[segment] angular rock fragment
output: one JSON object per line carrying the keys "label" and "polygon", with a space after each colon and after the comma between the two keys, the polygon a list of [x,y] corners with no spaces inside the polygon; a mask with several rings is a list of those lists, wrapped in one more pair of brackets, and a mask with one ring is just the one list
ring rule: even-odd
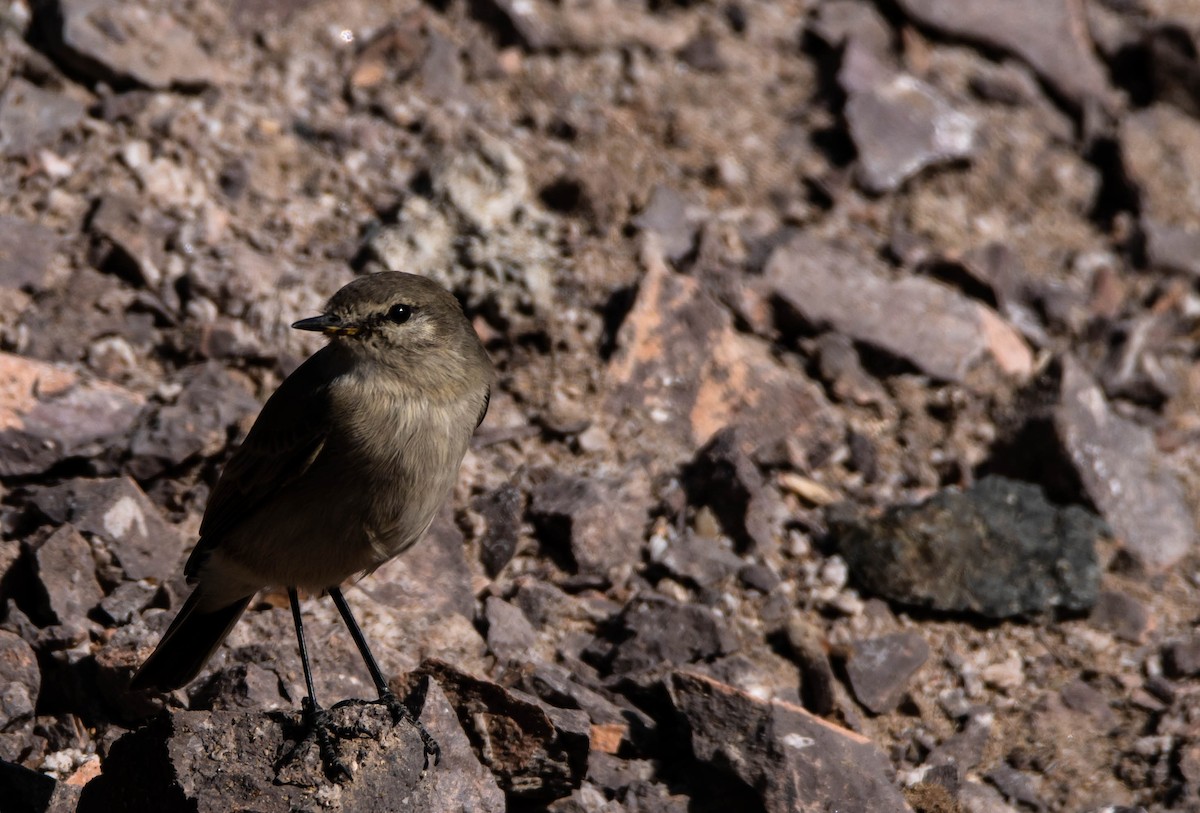
{"label": "angular rock fragment", "polygon": [[990,48],[1012,53],[1027,63],[1059,94],[1079,110],[1091,103],[1111,104],[1111,94],[1104,67],[1094,52],[1083,4],[1075,0],[1007,0],[1000,4],[993,0],[900,0],[899,7],[918,22],[950,36],[978,42]]}
{"label": "angular rock fragment", "polygon": [[738,639],[725,621],[708,608],[698,604],[681,604],[661,598],[647,597],[634,599],[623,610],[619,618],[622,639],[611,654],[609,668],[613,674],[631,675],[656,672],[671,666],[680,666],[699,661],[708,661],[735,652],[739,647]]}
{"label": "angular rock fragment", "polygon": [[489,650],[500,659],[518,663],[529,663],[537,657],[534,648],[537,641],[537,634],[533,627],[520,609],[498,597],[492,596],[486,600],[484,607],[484,615],[487,622],[487,640]]}
{"label": "angular rock fragment", "polygon": [[1089,620],[1095,626],[1108,631],[1118,638],[1136,644],[1145,643],[1156,624],[1156,620],[1148,608],[1141,602],[1129,595],[1115,591],[1105,590],[1100,592],[1097,602],[1090,615]]}
{"label": "angular rock fragment", "polygon": [[[32,292],[40,291],[46,287],[47,275],[52,257],[58,249],[60,240],[55,232],[37,223],[6,215],[0,215],[0,289],[21,290]],[[0,134],[3,134],[3,121],[0,117]]]}
{"label": "angular rock fragment", "polygon": [[45,620],[51,624],[82,625],[88,613],[105,595],[96,577],[96,566],[91,546],[75,528],[68,524],[59,528],[40,544],[33,553],[36,573],[43,593],[42,601],[46,614]]}
{"label": "angular rock fragment", "polygon": [[903,698],[910,680],[929,657],[930,649],[924,638],[917,632],[906,632],[867,640],[856,641],[851,645],[846,667],[851,687],[858,701],[875,714],[882,714],[894,710]]}
{"label": "angular rock fragment", "polygon": [[857,179],[868,192],[877,194],[892,191],[925,168],[971,157],[975,148],[978,122],[972,117],[957,110],[934,88],[908,74],[899,75],[852,94],[846,105],[845,113],[851,137],[858,151]]}
{"label": "angular rock fragment", "polygon": [[75,128],[84,118],[87,109],[83,103],[65,94],[41,89],[18,76],[10,77],[0,98],[0,156],[25,156],[39,149],[52,147],[61,135]]}
{"label": "angular rock fragment", "polygon": [[172,15],[143,2],[113,4],[102,0],[53,0],[39,5],[37,21],[53,52],[64,64],[93,80],[118,85],[137,84],[156,89],[196,89],[221,82],[226,73],[225,67],[213,60],[200,45],[195,35]]}
{"label": "angular rock fragment", "polygon": [[61,460],[74,457],[98,457],[121,442],[130,429],[145,400],[141,395],[102,381],[82,382],[66,368],[0,352],[0,476],[23,476],[42,472]]}
{"label": "angular rock fragment", "polygon": [[157,211],[130,198],[118,195],[106,195],[100,201],[89,222],[89,231],[111,247],[101,265],[106,268],[117,267],[125,271],[124,276],[139,280],[147,286],[155,290],[162,281],[166,255],[166,246],[173,224]]}
{"label": "angular rock fragment", "polygon": [[1167,673],[1176,678],[1192,677],[1200,674],[1200,632],[1196,632],[1181,640],[1171,642],[1163,649],[1163,660]]}
{"label": "angular rock fragment", "polygon": [[1096,601],[1100,574],[1094,544],[1105,528],[1098,518],[1076,505],[1061,509],[1049,503],[1038,486],[997,477],[985,477],[966,491],[944,490],[920,505],[892,507],[879,517],[861,517],[853,508],[837,507],[830,514],[831,533],[855,580],[869,592],[892,601],[944,611],[971,612],[990,618],[1032,615],[1058,609],[1077,612],[1090,608]]}
{"label": "angular rock fragment", "polygon": [[41,676],[35,652],[22,638],[11,632],[0,630],[0,730],[10,730],[17,722],[33,717],[41,682]]}
{"label": "angular rock fragment", "polygon": [[396,813],[405,809],[504,811],[504,799],[491,776],[480,766],[445,696],[436,685],[430,687],[420,719],[442,748],[442,760],[438,768],[424,773],[424,750],[416,728],[408,722],[393,723],[385,707],[371,704],[350,704],[332,710],[333,722],[349,730],[358,729],[359,736],[339,737],[335,744],[341,758],[352,767],[353,781],[334,786],[324,775],[315,744],[308,743],[294,761],[281,766],[279,759],[298,743],[298,714],[228,711],[170,711],[114,743],[103,765],[103,774],[85,787],[78,810],[82,813],[128,809],[166,811],[225,811],[244,808],[247,799],[254,799],[254,809],[267,813],[314,809]]}
{"label": "angular rock fragment", "polygon": [[741,439],[753,453],[786,444],[799,450],[835,443],[838,422],[819,387],[798,370],[781,366],[765,343],[735,331],[731,316],[692,278],[671,272],[653,241],[648,241],[643,256],[644,273],[632,308],[619,329],[617,350],[606,374],[608,388],[603,407],[614,439],[630,441],[652,453],[651,474],[672,469],[721,429],[735,422],[744,429]]}
{"label": "angular rock fragment", "polygon": [[773,550],[777,545],[774,536],[775,528],[782,524],[781,519],[784,509],[775,491],[768,487],[766,479],[747,453],[754,446],[745,439],[752,433],[732,425],[719,431],[698,453],[695,460],[685,469],[683,480],[691,504],[709,506],[720,520],[722,528],[742,548],[759,552]]}
{"label": "angular rock fragment", "polygon": [[567,795],[581,783],[586,769],[589,745],[589,730],[586,715],[547,707],[520,692],[508,690],[493,682],[471,676],[444,662],[430,659],[409,680],[430,676],[441,686],[450,700],[472,745],[503,790],[512,798],[543,803]]}
{"label": "angular rock fragment", "polygon": [[160,511],[131,478],[117,478],[102,480],[79,479],[67,481],[59,485],[36,490],[31,502],[53,524],[71,523],[78,530],[101,540],[122,568],[127,578],[135,580],[151,579],[161,583],[174,576],[179,567],[183,546],[180,534],[163,519]]}
{"label": "angular rock fragment", "polygon": [[494,578],[514,556],[519,538],[521,520],[522,496],[520,490],[511,484],[506,484],[472,500],[472,507],[485,519],[486,527],[479,540],[481,560],[490,577]]}
{"label": "angular rock fragment", "polygon": [[640,229],[657,234],[666,257],[675,262],[681,260],[690,252],[694,242],[696,229],[694,224],[689,222],[686,199],[677,191],[669,187],[660,185],[655,188],[645,209],[633,219],[633,224]]}
{"label": "angular rock fragment", "polygon": [[826,326],[904,359],[934,377],[961,382],[976,363],[987,358],[1003,372],[1022,379],[1033,371],[1033,356],[1022,337],[990,308],[967,298],[945,285],[912,275],[895,281],[887,277],[879,263],[819,238],[802,234],[773,252],[764,272],[764,286],[807,322],[817,327]]}
{"label": "angular rock fragment", "polygon": [[766,813],[792,813],[796,808],[818,810],[848,810],[902,813],[910,808],[889,778],[891,767],[882,753],[866,739],[814,716],[799,707],[779,701],[764,702],[709,678],[684,672],[674,672],[666,683],[673,707],[686,724],[695,758],[717,771],[730,772],[756,792]]}
{"label": "angular rock fragment", "polygon": [[1195,542],[1196,529],[1184,490],[1176,474],[1168,468],[1155,443],[1153,432],[1113,412],[1100,389],[1077,361],[1069,357],[1064,360],[1060,400],[1054,418],[1057,431],[1088,494],[1129,554],[1141,565],[1151,571],[1163,571],[1186,555]]}
{"label": "angular rock fragment", "polygon": [[80,788],[26,767],[8,762],[0,761],[0,799],[4,799],[4,810],[23,813],[73,813],[80,796]]}
{"label": "angular rock fragment", "polygon": [[[648,479],[640,469],[630,468],[628,477],[619,480],[595,477],[578,477],[543,468],[530,474],[533,481],[529,513],[545,546],[555,555],[562,557],[573,571],[620,580],[639,563],[651,501]],[[621,511],[612,510],[619,504]]]}

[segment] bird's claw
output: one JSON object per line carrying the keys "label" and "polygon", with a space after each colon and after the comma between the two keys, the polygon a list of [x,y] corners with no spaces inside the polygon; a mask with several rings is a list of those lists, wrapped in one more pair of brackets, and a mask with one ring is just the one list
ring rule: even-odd
{"label": "bird's claw", "polygon": [[417,730],[422,740],[424,748],[424,770],[428,770],[431,757],[435,767],[440,763],[441,750],[437,742],[417,717],[412,713],[411,709],[392,692],[388,690],[383,693],[376,702],[385,706],[391,715],[394,723],[406,721],[412,724]]}

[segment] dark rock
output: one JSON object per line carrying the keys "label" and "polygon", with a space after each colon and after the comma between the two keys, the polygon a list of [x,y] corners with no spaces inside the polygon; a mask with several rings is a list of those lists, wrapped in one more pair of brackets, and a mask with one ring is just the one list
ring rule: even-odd
{"label": "dark rock", "polygon": [[871,593],[897,602],[947,611],[968,611],[992,618],[1039,614],[1056,608],[1072,611],[1088,610],[1095,602],[1100,578],[1094,543],[1105,528],[1098,518],[1075,505],[1062,509],[1049,504],[1038,486],[988,476],[967,491],[944,490],[920,505],[893,507],[880,516],[868,519],[841,505],[830,512],[831,533],[856,580]]}
{"label": "dark rock", "polygon": [[56,780],[50,776],[10,762],[0,761],[0,797],[5,813],[73,813],[80,795],[80,788]]}
{"label": "dark rock", "polygon": [[591,723],[591,744],[593,757],[596,753],[617,753],[623,745],[645,747],[654,735],[657,726],[653,719],[621,697],[612,698],[581,684],[579,674],[556,664],[538,663],[522,677],[519,686],[552,706],[567,709],[577,709],[586,713]]}
{"label": "dark rock", "polygon": [[[544,468],[531,472],[532,485],[529,512],[544,546],[575,572],[606,577],[620,582],[639,562],[651,505],[649,482],[641,470],[635,467],[621,480],[594,477],[579,477],[560,473],[556,469]],[[621,511],[612,510],[615,505],[621,505]]]}
{"label": "dark rock", "polygon": [[[4,215],[0,217],[0,290],[5,288],[33,292],[45,289],[51,260],[59,248],[60,239],[54,231],[42,225],[15,217]],[[3,114],[0,110],[0,140],[3,132]]]}
{"label": "dark rock", "polygon": [[385,707],[371,704],[350,704],[331,710],[335,724],[358,730],[356,737],[339,737],[335,746],[354,774],[351,781],[335,786],[324,776],[316,746],[309,742],[291,763],[280,765],[280,758],[294,746],[299,733],[298,714],[227,711],[169,711],[141,730],[127,734],[112,745],[100,776],[85,787],[78,811],[225,811],[244,808],[248,798],[262,812],[315,808],[351,811],[462,810],[503,811],[505,801],[491,776],[481,767],[444,695],[436,685],[430,687],[420,719],[442,748],[442,762],[425,773],[423,747],[415,726],[405,721],[394,725]]}
{"label": "dark rock", "polygon": [[73,373],[64,368],[8,354],[0,354],[0,427],[0,476],[22,476],[40,473],[66,458],[101,458],[123,443],[144,401],[141,395],[102,381],[80,382]]}
{"label": "dark rock", "polygon": [[209,680],[191,693],[189,707],[193,710],[201,709],[263,711],[292,708],[295,703],[285,694],[280,676],[274,670],[256,663],[242,663],[219,671]]}
{"label": "dark rock", "polygon": [[975,152],[978,122],[972,117],[957,110],[934,88],[908,74],[900,74],[852,94],[846,105],[845,113],[851,136],[858,150],[857,179],[868,192],[878,194],[896,190],[907,180],[928,167],[968,158]]}
{"label": "dark rock", "polygon": [[766,813],[792,813],[800,799],[811,808],[871,811],[905,811],[909,809],[889,778],[891,767],[881,753],[865,738],[833,725],[801,709],[780,701],[764,702],[711,679],[683,672],[672,673],[667,686],[675,712],[686,722],[695,759],[717,771],[731,772],[758,794]]}
{"label": "dark rock", "polygon": [[83,103],[65,94],[44,90],[19,77],[10,77],[0,98],[0,156],[26,156],[41,148],[52,148],[60,136],[79,125],[85,115],[86,109]]}
{"label": "dark rock", "polygon": [[111,626],[128,624],[148,606],[159,592],[159,587],[144,581],[124,581],[102,600],[99,605],[102,620]]}
{"label": "dark rock", "polygon": [[546,707],[522,693],[508,690],[493,682],[471,676],[444,662],[432,660],[424,663],[412,679],[427,675],[433,678],[444,690],[476,752],[509,798],[542,803],[567,795],[580,784],[586,771],[589,743],[586,715],[573,716],[565,710]]}
{"label": "dark rock", "polygon": [[[826,326],[904,359],[933,376],[952,381],[963,381],[971,367],[985,357],[1009,375],[1024,377],[1033,371],[1032,354],[1019,334],[990,309],[935,281],[909,276],[893,282],[878,262],[869,262],[861,255],[819,238],[802,234],[773,252],[764,272],[764,286],[811,326]],[[899,323],[907,327],[903,330],[894,329]]]}
{"label": "dark rock", "polygon": [[1014,54],[1028,64],[1059,94],[1079,110],[1093,103],[1110,104],[1112,99],[1104,67],[1094,52],[1088,33],[1088,22],[1082,4],[1069,0],[1011,0],[1000,14],[992,0],[899,0],[900,9],[918,22],[952,37],[978,42],[990,48]]}
{"label": "dark rock", "polygon": [[751,563],[740,567],[737,574],[740,582],[746,587],[756,590],[764,594],[771,593],[782,581],[779,575],[769,566],[759,563]]}
{"label": "dark rock", "polygon": [[747,442],[748,433],[732,426],[719,430],[698,453],[695,459],[685,470],[682,478],[691,504],[708,506],[717,516],[725,533],[734,539],[741,548],[758,552],[772,551],[776,548],[775,529],[785,511],[778,495],[767,487],[766,480],[749,456],[754,444]]}
{"label": "dark rock", "polygon": [[485,519],[486,527],[480,538],[480,557],[488,575],[494,578],[511,559],[516,550],[521,526],[522,500],[521,491],[512,484],[506,484],[476,498],[471,506]]}
{"label": "dark rock", "polygon": [[680,604],[664,599],[647,597],[633,599],[622,611],[619,620],[624,638],[613,650],[610,668],[613,673],[620,675],[659,671],[665,668],[713,659],[736,651],[740,644],[726,622],[707,607],[694,604]]}
{"label": "dark rock", "polygon": [[501,660],[519,663],[528,663],[537,659],[534,647],[537,641],[537,634],[533,627],[520,609],[498,597],[492,596],[487,598],[484,607],[484,615],[487,622],[487,633],[486,638],[489,650]]}
{"label": "dark rock", "polygon": [[1149,635],[1156,625],[1155,618],[1146,606],[1141,602],[1127,594],[1108,590],[1100,591],[1097,601],[1088,619],[1092,625],[1110,632],[1118,638],[1136,644],[1145,643]]}
{"label": "dark rock", "polygon": [[1008,800],[1029,806],[1035,810],[1045,810],[1046,806],[1039,794],[1035,780],[1031,775],[1005,764],[1001,764],[986,773],[986,778],[995,785]]}
{"label": "dark rock", "polygon": [[1104,694],[1081,679],[1075,679],[1064,685],[1059,691],[1060,699],[1066,708],[1086,715],[1092,718],[1100,732],[1109,732],[1118,725],[1118,719],[1108,699]]}
{"label": "dark rock", "polygon": [[42,600],[46,623],[82,627],[89,611],[101,601],[105,594],[96,577],[96,566],[90,543],[70,524],[60,527],[32,552],[36,572],[43,592]]}
{"label": "dark rock", "polygon": [[616,442],[630,444],[646,451],[651,475],[673,473],[678,463],[690,458],[722,428],[735,423],[742,428],[741,442],[750,447],[750,455],[785,444],[796,449],[831,447],[840,436],[839,421],[818,386],[799,371],[779,365],[767,344],[737,331],[728,312],[692,278],[671,272],[661,255],[649,240],[642,255],[645,268],[633,306],[618,331],[618,348],[606,373],[607,394],[602,408],[612,423],[610,433]]}
{"label": "dark rock", "polygon": [[653,232],[659,237],[665,256],[675,263],[684,258],[691,250],[694,243],[696,227],[689,221],[686,200],[679,192],[670,187],[659,185],[654,188],[646,208],[633,219],[633,224],[642,231]]}
{"label": "dark rock", "polygon": [[907,632],[853,642],[845,667],[851,686],[860,703],[875,714],[884,714],[896,708],[904,697],[909,682],[929,657],[930,649],[924,638],[917,632]]}
{"label": "dark rock", "polygon": [[994,714],[989,710],[982,710],[968,715],[962,728],[935,747],[926,759],[925,764],[935,769],[941,766],[954,766],[961,777],[972,771],[982,762],[993,732],[993,724]]}
{"label": "dark rock", "polygon": [[1156,446],[1152,431],[1116,414],[1107,403],[1102,392],[1078,362],[1069,357],[1064,360],[1060,400],[1055,415],[1056,429],[1088,494],[1128,552],[1140,564],[1152,572],[1166,569],[1186,555],[1195,543],[1196,529],[1185,491]]}
{"label": "dark rock", "polygon": [[36,489],[30,502],[54,525],[71,523],[81,532],[95,537],[102,541],[130,580],[150,579],[163,583],[178,571],[183,548],[180,534],[163,519],[159,510],[130,477],[102,480],[71,480],[56,486]]}
{"label": "dark rock", "polygon": [[830,332],[824,334],[817,339],[818,368],[822,379],[828,383],[833,394],[838,400],[863,405],[885,403],[887,399],[886,391],[879,381],[864,370],[861,360],[852,340],[843,334]]}
{"label": "dark rock", "polygon": [[726,70],[727,64],[721,53],[719,40],[711,33],[702,31],[690,40],[678,53],[680,60],[697,71],[712,73],[719,73]]}
{"label": "dark rock", "polygon": [[835,679],[825,640],[819,629],[802,613],[792,610],[785,624],[784,631],[789,651],[799,667],[801,684],[801,694],[804,705],[809,711],[822,716],[830,714],[836,706]]}
{"label": "dark rock", "polygon": [[1190,637],[1172,642],[1164,647],[1163,654],[1164,667],[1169,675],[1177,678],[1192,677],[1200,674],[1200,633],[1193,633]]}
{"label": "dark rock", "polygon": [[206,53],[192,32],[170,14],[143,3],[110,4],[102,0],[53,0],[38,6],[38,24],[56,57],[72,69],[93,80],[118,85],[136,84],[157,89],[195,89],[221,82],[227,71]]}
{"label": "dark rock", "polygon": [[9,730],[22,721],[33,717],[41,683],[41,676],[34,650],[22,638],[8,631],[0,630],[0,730]]}
{"label": "dark rock", "polygon": [[1153,268],[1171,272],[1187,274],[1193,277],[1200,277],[1200,230],[1176,225],[1165,224],[1145,215],[1140,223],[1145,240],[1145,250],[1148,263]]}
{"label": "dark rock", "polygon": [[235,429],[259,407],[246,379],[214,362],[184,369],[179,377],[180,391],[171,403],[151,406],[142,413],[130,444],[131,460],[128,467],[137,477],[148,479],[195,458],[216,456],[224,449]]}
{"label": "dark rock", "polygon": [[676,578],[700,587],[711,587],[725,581],[735,574],[746,563],[717,539],[694,532],[689,529],[668,541],[661,551],[651,548],[651,561],[662,566]]}

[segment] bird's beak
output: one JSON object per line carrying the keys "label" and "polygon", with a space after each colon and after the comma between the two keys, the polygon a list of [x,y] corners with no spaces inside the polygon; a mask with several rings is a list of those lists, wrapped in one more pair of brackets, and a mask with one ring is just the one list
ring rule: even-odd
{"label": "bird's beak", "polygon": [[361,330],[357,325],[343,323],[338,317],[328,314],[322,315],[301,320],[294,323],[290,326],[296,329],[321,332],[331,336],[353,336]]}

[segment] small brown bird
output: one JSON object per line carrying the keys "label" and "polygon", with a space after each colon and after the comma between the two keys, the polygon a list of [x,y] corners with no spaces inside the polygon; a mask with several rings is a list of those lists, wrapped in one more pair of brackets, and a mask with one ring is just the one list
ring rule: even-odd
{"label": "small brown bird", "polygon": [[[268,400],[247,437],[229,461],[212,492],[200,527],[200,538],[185,566],[187,581],[196,586],[156,648],[134,676],[131,688],[172,690],[194,679],[261,588],[280,585],[288,589],[308,695],[303,705],[307,723],[319,740],[329,766],[328,716],[316,701],[300,615],[297,588],[330,594],[364,659],[381,698],[398,718],[412,716],[390,690],[339,588],[347,579],[370,572],[413,545],[426,530],[453,487],[471,436],[487,411],[492,373],[489,357],[454,296],[432,280],[409,273],[387,272],[358,278],[335,293],[321,315],[294,323],[294,328],[324,332],[332,340],[292,373]],[[422,728],[427,757],[438,755],[437,745]]]}

